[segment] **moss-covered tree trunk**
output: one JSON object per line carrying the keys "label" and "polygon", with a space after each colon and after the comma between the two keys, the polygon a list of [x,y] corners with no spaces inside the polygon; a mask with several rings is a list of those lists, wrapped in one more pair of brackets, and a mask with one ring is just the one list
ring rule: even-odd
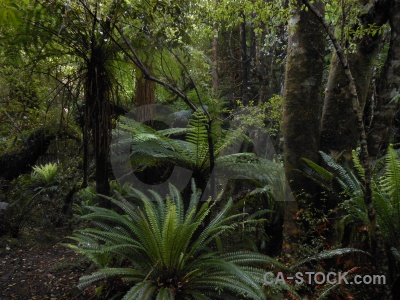
{"label": "moss-covered tree trunk", "polygon": [[57,135],[50,133],[48,129],[40,128],[30,134],[24,142],[23,148],[15,152],[11,153],[7,153],[1,156],[0,157],[0,177],[10,181],[18,177],[22,173],[30,171],[32,166],[34,166],[39,157],[43,155],[47,150],[51,142]]}
{"label": "moss-covered tree trunk", "polygon": [[[321,137],[321,150],[336,157],[341,154],[349,161],[351,158],[351,151],[356,148],[359,135],[357,121],[353,111],[350,88],[350,84],[338,57],[335,53],[332,58],[330,68],[322,116]],[[356,86],[361,108],[364,108],[373,71],[374,61],[379,51],[380,34],[364,34],[362,38],[356,41],[357,45],[355,51],[348,54],[348,62],[355,81]],[[387,9],[385,1],[373,1],[375,4],[371,6],[372,1],[369,1],[365,7],[372,7],[365,13],[360,13],[359,27],[357,30],[367,29],[372,24],[379,27],[386,23],[387,19]],[[360,0],[363,4],[365,1]]]}
{"label": "moss-covered tree trunk", "polygon": [[394,99],[399,98],[400,90],[400,0],[392,0],[389,11],[389,21],[391,29],[389,52],[377,86],[377,99],[375,111],[373,116],[372,123],[368,136],[368,143],[370,156],[374,159],[385,152],[389,144],[390,136],[390,131],[392,128],[392,121],[398,107],[398,101]]}
{"label": "moss-covered tree trunk", "polygon": [[[298,170],[302,168],[302,156],[314,161],[318,161],[321,96],[321,89],[324,64],[325,38],[323,28],[312,13],[301,9],[302,5],[301,1],[295,1],[296,8],[290,20],[290,33],[288,45],[288,54],[286,68],[284,94],[284,106],[282,127],[284,139],[285,172],[291,188],[297,201],[287,201],[284,217],[283,250],[288,256],[293,254],[294,246],[300,237],[300,232],[295,221],[298,205],[297,200],[299,200],[303,191],[310,194],[314,194],[313,184]],[[316,1],[316,5],[323,11],[323,5],[322,1]]]}
{"label": "moss-covered tree trunk", "polygon": [[[370,250],[374,258],[374,262],[377,273],[383,274],[388,279],[390,278],[389,273],[388,262],[385,250],[382,233],[377,223],[376,212],[373,200],[372,185],[372,170],[370,158],[368,151],[367,138],[363,117],[363,112],[360,103],[355,80],[351,72],[348,59],[342,46],[339,42],[333,31],[320,11],[308,0],[302,0],[308,9],[312,11],[323,26],[328,34],[331,41],[334,46],[340,62],[343,66],[343,70],[348,80],[349,86],[349,91],[353,108],[353,111],[357,121],[357,126],[359,134],[360,148],[361,152],[360,155],[361,161],[364,171],[364,178],[362,187],[364,204],[367,208],[367,212],[369,221]],[[392,293],[390,284],[386,283],[384,286],[385,294],[385,299],[392,299]]]}
{"label": "moss-covered tree trunk", "polygon": [[[143,122],[149,125],[151,124],[154,117],[154,109],[153,105],[155,104],[155,82],[148,80],[144,77],[143,72],[139,69],[137,69],[137,74],[135,90],[135,95],[134,102],[136,106],[138,106],[137,116],[139,122]],[[152,72],[151,64],[145,61],[144,65],[148,71],[148,72]]]}

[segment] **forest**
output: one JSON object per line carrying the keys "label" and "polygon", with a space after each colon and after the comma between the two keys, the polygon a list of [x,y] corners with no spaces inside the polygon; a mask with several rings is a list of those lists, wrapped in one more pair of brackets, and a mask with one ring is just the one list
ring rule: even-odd
{"label": "forest", "polygon": [[132,299],[136,300],[291,299],[400,299],[400,0],[0,0],[0,299]]}

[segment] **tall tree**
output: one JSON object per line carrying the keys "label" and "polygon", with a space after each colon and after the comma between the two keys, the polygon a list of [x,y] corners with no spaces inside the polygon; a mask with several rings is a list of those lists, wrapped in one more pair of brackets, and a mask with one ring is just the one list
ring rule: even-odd
{"label": "tall tree", "polygon": [[240,42],[241,64],[241,77],[242,81],[241,86],[241,96],[243,104],[248,104],[249,100],[249,73],[250,61],[248,57],[247,50],[247,39],[246,16],[242,10],[239,14],[240,24],[239,23],[240,38]]}
{"label": "tall tree", "polygon": [[[313,184],[300,172],[303,157],[316,161],[318,161],[320,112],[321,102],[321,90],[324,61],[323,54],[325,50],[325,39],[324,30],[312,12],[302,9],[302,1],[294,1],[292,16],[290,20],[289,36],[284,93],[284,107],[282,128],[284,137],[284,146],[285,168],[286,175],[295,196],[300,199],[302,191],[312,194],[316,193],[312,188]],[[285,204],[284,245],[284,251],[291,253],[291,248],[299,238],[300,233],[295,223],[295,218],[298,208],[297,202],[290,201]],[[320,1],[316,1],[316,4],[322,12],[325,5]]]}
{"label": "tall tree", "polygon": [[376,158],[385,152],[389,144],[391,136],[390,132],[392,129],[392,122],[398,106],[398,101],[400,93],[400,17],[400,0],[394,0],[390,1],[389,16],[389,22],[391,30],[390,35],[390,43],[386,61],[383,68],[382,73],[377,84],[377,94],[376,105],[370,130],[368,134],[368,141],[369,151],[372,158]]}
{"label": "tall tree", "polygon": [[[351,160],[351,151],[356,148],[358,140],[358,129],[356,117],[353,112],[353,108],[351,99],[350,84],[338,56],[334,54],[330,65],[330,69],[326,91],[322,116],[321,139],[321,149],[325,152],[335,156],[343,154],[347,160]],[[374,63],[379,52],[380,36],[379,31],[381,26],[387,22],[388,1],[367,1],[359,0],[359,4],[364,11],[358,14],[359,21],[351,28],[346,30],[355,33],[347,37],[347,44],[356,44],[356,49],[348,49],[349,55],[348,54],[349,65],[354,78],[360,102],[361,108],[364,108],[373,72]],[[346,5],[341,9],[346,11]],[[342,15],[346,15],[345,11]]]}
{"label": "tall tree", "polygon": [[[366,129],[363,118],[363,111],[357,90],[356,82],[353,76],[350,68],[349,61],[342,46],[335,35],[334,31],[329,25],[323,15],[315,5],[311,4],[309,0],[302,0],[303,3],[311,10],[318,20],[323,26],[327,33],[335,49],[344,72],[348,80],[350,97],[352,106],[356,121],[360,143],[361,157],[361,161],[363,169],[363,180],[362,187],[364,204],[367,209],[367,213],[369,222],[369,247],[375,259],[375,266],[377,270],[387,278],[389,278],[389,269],[388,260],[385,251],[385,247],[383,241],[383,236],[380,228],[377,223],[376,211],[373,199],[372,186],[372,171],[371,162],[368,150]],[[384,287],[386,294],[386,299],[392,299],[391,289],[389,284],[385,284]]]}
{"label": "tall tree", "polygon": [[[213,30],[214,32],[212,40],[212,63],[211,67],[212,79],[212,91],[213,95],[212,95],[214,99],[217,99],[218,95],[219,85],[219,78],[218,71],[219,61],[218,40],[219,22],[216,20],[214,20],[213,25]],[[216,7],[218,4],[218,0],[214,0],[213,2]]]}

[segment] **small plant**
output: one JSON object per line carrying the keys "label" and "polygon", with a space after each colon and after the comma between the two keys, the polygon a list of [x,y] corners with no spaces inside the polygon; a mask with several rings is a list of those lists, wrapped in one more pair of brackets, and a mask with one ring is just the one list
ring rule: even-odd
{"label": "small plant", "polygon": [[74,205],[73,203],[72,209],[73,213],[79,216],[85,215],[86,214],[90,212],[86,207],[90,206],[94,206],[97,202],[97,195],[96,195],[94,187],[90,186],[87,186],[87,187],[80,190],[74,195]]}
{"label": "small plant", "polygon": [[47,187],[54,184],[57,180],[57,176],[59,175],[59,168],[58,164],[54,163],[48,163],[48,164],[36,166],[33,167],[33,173],[32,171],[31,176],[32,184],[35,185],[39,185],[37,186],[43,185]]}
{"label": "small plant", "polygon": [[122,278],[130,287],[123,299],[266,299],[265,292],[262,286],[266,265],[273,264],[287,270],[285,266],[267,256],[247,251],[222,251],[220,243],[214,243],[224,232],[235,227],[235,221],[243,214],[228,215],[233,201],[228,202],[211,220],[207,225],[202,225],[214,204],[209,201],[199,205],[200,192],[195,190],[186,209],[178,189],[170,186],[170,194],[165,201],[153,191],[153,200],[137,190],[132,189],[131,193],[140,200],[140,204],[132,204],[122,197],[107,198],[124,213],[118,213],[113,210],[97,207],[88,207],[93,212],[81,218],[95,222],[96,228],[88,228],[77,231],[71,238],[78,243],[67,245],[97,262],[98,257],[107,253],[114,257],[108,267],[98,264],[99,270],[80,279],[79,287],[82,289],[109,278]]}
{"label": "small plant", "polygon": [[[42,225],[47,226],[49,221],[53,225],[57,223],[60,216],[56,214],[61,208],[61,202],[54,200],[56,192],[60,190],[59,165],[50,163],[42,166],[34,166],[30,175],[22,175],[12,182],[9,197],[9,208],[7,214],[6,220],[13,237],[17,237],[24,226],[28,223],[36,219],[41,221]],[[38,215],[45,214],[45,218]]]}

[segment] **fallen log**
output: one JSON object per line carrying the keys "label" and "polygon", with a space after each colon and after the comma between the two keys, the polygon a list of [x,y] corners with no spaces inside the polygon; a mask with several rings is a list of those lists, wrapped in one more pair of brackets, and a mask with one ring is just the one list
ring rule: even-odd
{"label": "fallen log", "polygon": [[50,134],[46,129],[40,128],[42,129],[37,130],[30,134],[26,140],[25,140],[23,148],[15,152],[11,153],[7,153],[0,157],[0,177],[6,180],[12,180],[24,173],[30,171],[32,166],[33,166],[40,156],[44,154],[47,150],[51,142],[56,136],[55,134]]}

